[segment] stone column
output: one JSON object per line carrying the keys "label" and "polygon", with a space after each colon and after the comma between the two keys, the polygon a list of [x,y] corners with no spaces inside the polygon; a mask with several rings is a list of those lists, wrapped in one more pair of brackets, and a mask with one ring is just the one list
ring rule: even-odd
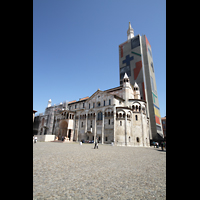
{"label": "stone column", "polygon": [[95,112],[94,123],[94,141],[95,143],[96,135],[96,114]]}
{"label": "stone column", "polygon": [[58,139],[59,141],[60,129],[59,127],[58,134]]}
{"label": "stone column", "polygon": [[[143,146],[147,146],[144,144],[145,137],[144,139],[144,136],[143,123],[142,112],[140,112],[141,117],[141,121],[142,133],[142,138]],[[139,117],[138,116],[138,118],[139,118]]]}
{"label": "stone column", "polygon": [[78,115],[78,123],[77,136],[77,140],[78,142],[78,137],[80,130],[80,115]]}
{"label": "stone column", "polygon": [[113,128],[113,135],[114,145],[116,145],[116,133],[115,135],[116,127],[116,121],[117,123],[116,119],[116,115],[115,106],[113,109],[113,120],[114,118],[113,123],[114,121]]}
{"label": "stone column", "polygon": [[73,141],[74,130],[72,128],[71,133],[71,137],[68,139],[71,141]]}
{"label": "stone column", "polygon": [[88,113],[86,112],[85,127],[85,134],[87,134],[87,121]]}
{"label": "stone column", "polygon": [[104,110],[102,113],[102,144],[104,144]]}

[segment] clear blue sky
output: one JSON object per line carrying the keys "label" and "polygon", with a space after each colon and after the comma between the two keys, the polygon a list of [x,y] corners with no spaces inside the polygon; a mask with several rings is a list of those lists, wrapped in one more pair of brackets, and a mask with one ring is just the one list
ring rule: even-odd
{"label": "clear blue sky", "polygon": [[166,115],[166,0],[66,0],[33,0],[33,109],[38,111],[38,113],[44,112],[50,97],[53,104],[57,104],[66,100],[70,101],[92,95],[97,89],[104,90],[119,86],[119,58],[118,45],[126,41],[129,20],[134,30],[134,34],[146,35],[151,45],[155,72],[161,118]]}

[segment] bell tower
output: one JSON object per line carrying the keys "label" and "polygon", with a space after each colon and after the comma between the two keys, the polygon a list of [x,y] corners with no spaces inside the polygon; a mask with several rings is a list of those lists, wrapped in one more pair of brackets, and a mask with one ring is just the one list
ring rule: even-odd
{"label": "bell tower", "polygon": [[127,31],[127,40],[129,40],[134,37],[134,31],[132,27],[131,28],[131,23],[129,21],[129,27]]}
{"label": "bell tower", "polygon": [[131,87],[129,78],[125,72],[125,74],[123,80],[123,87],[122,92],[123,90],[123,97],[125,101],[125,106],[127,106],[127,103],[129,99],[131,94],[130,95],[131,89]]}
{"label": "bell tower", "polygon": [[134,87],[134,99],[141,99],[140,94],[140,92],[138,84],[135,82]]}

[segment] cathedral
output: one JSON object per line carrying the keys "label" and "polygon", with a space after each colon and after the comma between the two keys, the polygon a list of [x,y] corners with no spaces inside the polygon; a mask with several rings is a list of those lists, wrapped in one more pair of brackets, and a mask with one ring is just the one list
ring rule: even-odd
{"label": "cathedral", "polygon": [[38,131],[37,135],[39,141],[41,136],[50,135],[58,137],[58,141],[62,139],[62,137],[66,137],[66,141],[93,141],[97,136],[99,143],[108,144],[114,143],[114,145],[123,146],[150,146],[149,129],[149,120],[146,114],[146,101],[141,99],[139,86],[135,82],[134,86],[131,85],[129,78],[125,72],[123,80],[123,85],[118,87],[103,91],[98,89],[94,94],[89,97],[86,97],[77,101],[68,102],[58,105],[51,106],[51,100],[48,101],[48,105],[44,115],[40,116]]}
{"label": "cathedral", "polygon": [[82,98],[78,101],[64,102],[57,105],[51,105],[51,98],[48,102],[48,104],[44,114],[41,114],[35,117],[33,127],[33,134],[38,136],[38,141],[53,141],[56,137],[59,141],[63,138],[67,141],[71,142],[76,141],[94,141],[97,137],[99,143],[106,144],[112,144],[119,146],[150,146],[150,140],[159,141],[163,139],[160,115],[160,111],[156,86],[151,47],[151,46],[145,35],[141,36],[140,35],[134,36],[134,32],[129,21],[129,28],[127,32],[127,41],[119,45],[119,62],[120,86],[103,91],[99,89],[89,97]]}

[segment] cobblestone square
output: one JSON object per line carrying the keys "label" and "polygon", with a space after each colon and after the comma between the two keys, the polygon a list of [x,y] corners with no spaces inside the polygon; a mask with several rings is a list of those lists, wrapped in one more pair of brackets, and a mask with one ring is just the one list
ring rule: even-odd
{"label": "cobblestone square", "polygon": [[94,149],[94,144],[87,144],[79,145],[79,143],[40,142],[33,144],[33,199],[111,199],[115,200],[120,199],[166,199],[166,151],[152,147],[122,147],[107,145],[103,145],[99,144],[99,149]]}

